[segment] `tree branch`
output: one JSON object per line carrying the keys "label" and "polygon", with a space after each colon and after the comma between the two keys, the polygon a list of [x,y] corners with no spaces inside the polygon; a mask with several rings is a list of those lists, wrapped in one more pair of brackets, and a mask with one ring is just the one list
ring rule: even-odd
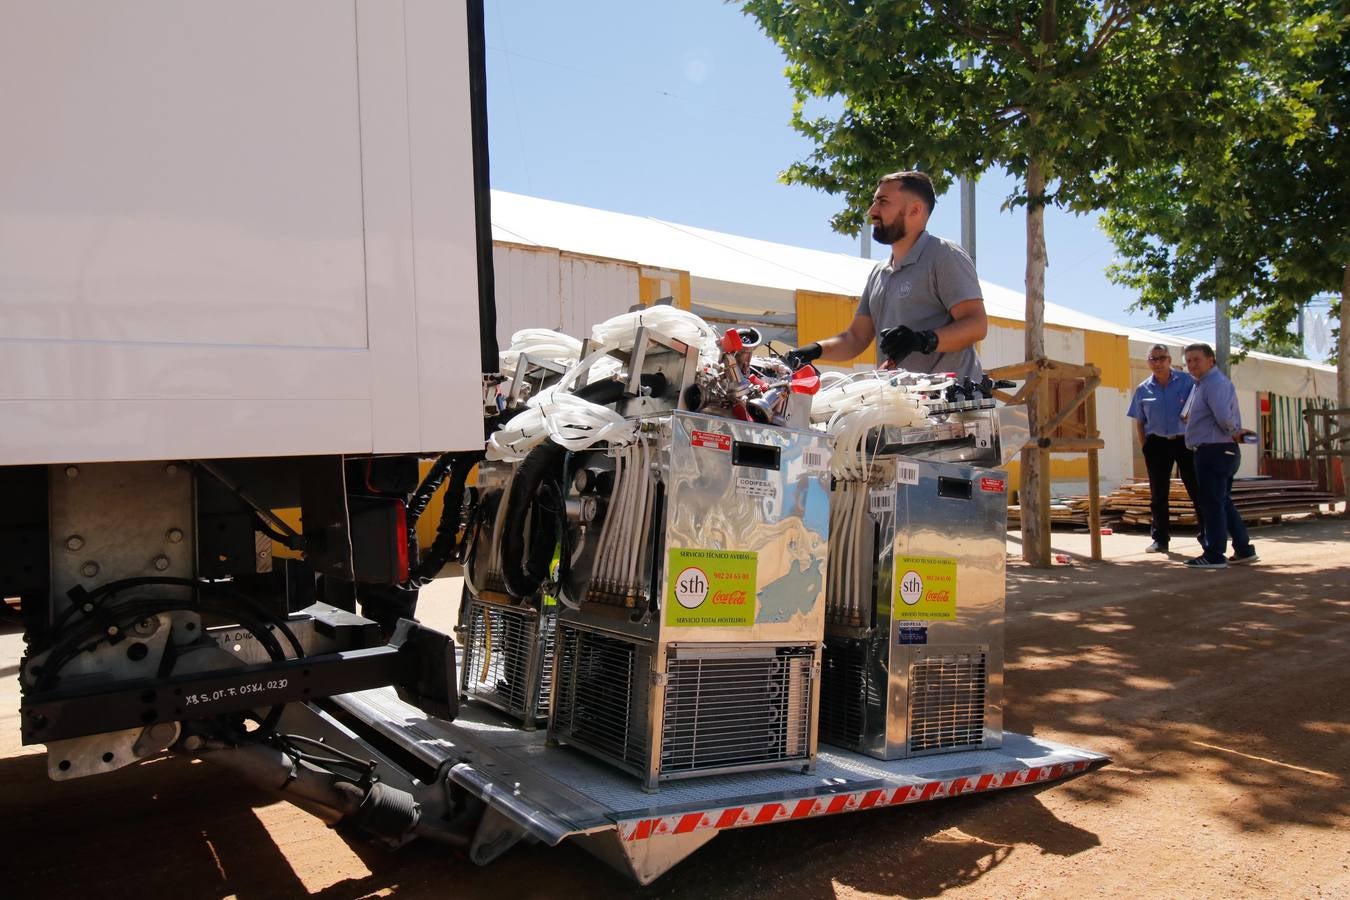
{"label": "tree branch", "polygon": [[975,25],[969,21],[969,14],[964,2],[956,4],[940,1],[929,5],[932,13],[957,32],[967,37],[1012,48],[1028,60],[1031,58],[1028,50],[1019,33],[1012,31],[1003,31]]}
{"label": "tree branch", "polygon": [[1094,60],[1113,36],[1123,30],[1134,19],[1134,12],[1121,2],[1111,4],[1110,10],[1085,54],[1085,61],[1090,62]]}

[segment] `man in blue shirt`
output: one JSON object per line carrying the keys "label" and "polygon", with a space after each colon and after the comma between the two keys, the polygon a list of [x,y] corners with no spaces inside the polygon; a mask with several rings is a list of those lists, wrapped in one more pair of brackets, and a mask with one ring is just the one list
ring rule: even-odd
{"label": "man in blue shirt", "polygon": [[1197,527],[1200,541],[1203,546],[1203,525],[1198,513],[1197,490],[1192,452],[1186,447],[1181,412],[1195,382],[1189,374],[1171,366],[1170,350],[1165,345],[1155,344],[1146,356],[1152,374],[1136,387],[1126,415],[1136,420],[1136,428],[1145,459],[1150,489],[1151,533],[1153,541],[1145,552],[1168,553],[1170,537],[1170,489],[1173,469],[1178,470],[1188,495],[1197,510]]}
{"label": "man in blue shirt", "polygon": [[[1185,563],[1190,568],[1224,568],[1229,563],[1253,563],[1259,559],[1246,528],[1231,498],[1232,482],[1240,464],[1240,442],[1246,430],[1242,428],[1236,393],[1231,381],[1216,367],[1213,349],[1208,344],[1199,343],[1186,346],[1184,356],[1187,369],[1196,382],[1183,413],[1185,424],[1185,444],[1193,451],[1198,492],[1197,507],[1204,525],[1204,554]],[[1228,537],[1231,533],[1235,555],[1225,560]]]}

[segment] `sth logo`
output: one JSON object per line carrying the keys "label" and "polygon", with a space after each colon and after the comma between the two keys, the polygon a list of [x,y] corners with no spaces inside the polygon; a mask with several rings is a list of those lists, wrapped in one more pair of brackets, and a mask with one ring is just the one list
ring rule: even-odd
{"label": "sth logo", "polygon": [[690,566],[680,572],[676,580],[674,592],[676,601],[683,607],[690,610],[695,609],[702,605],[709,595],[709,580],[707,575],[701,568]]}

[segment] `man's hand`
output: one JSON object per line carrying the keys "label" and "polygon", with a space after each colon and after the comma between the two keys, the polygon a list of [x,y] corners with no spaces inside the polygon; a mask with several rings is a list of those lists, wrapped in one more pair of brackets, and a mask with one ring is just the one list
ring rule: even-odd
{"label": "man's hand", "polygon": [[927,354],[935,351],[938,343],[937,335],[933,330],[915,331],[904,325],[884,330],[879,335],[879,346],[883,354],[890,360],[898,364],[911,353],[916,352]]}
{"label": "man's hand", "polygon": [[781,359],[795,372],[804,366],[819,358],[823,351],[820,343],[814,342],[803,346],[791,349],[782,355]]}

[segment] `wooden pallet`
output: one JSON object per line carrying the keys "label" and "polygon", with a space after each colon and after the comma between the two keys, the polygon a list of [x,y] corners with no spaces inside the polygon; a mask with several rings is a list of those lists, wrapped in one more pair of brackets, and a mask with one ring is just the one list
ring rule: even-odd
{"label": "wooden pallet", "polygon": [[[1231,496],[1244,521],[1252,523],[1268,520],[1278,521],[1285,515],[1317,513],[1322,505],[1337,502],[1340,497],[1319,490],[1315,482],[1260,477],[1235,479]],[[1124,526],[1146,528],[1151,525],[1150,492],[1147,480],[1135,480],[1122,485],[1101,499],[1101,520],[1104,527]],[[1056,498],[1051,507],[1051,524],[1086,527],[1088,518],[1087,497]],[[1169,522],[1174,525],[1196,525],[1196,515],[1190,498],[1180,479],[1172,479],[1169,491]],[[1009,506],[1009,528],[1020,527],[1020,508]]]}

